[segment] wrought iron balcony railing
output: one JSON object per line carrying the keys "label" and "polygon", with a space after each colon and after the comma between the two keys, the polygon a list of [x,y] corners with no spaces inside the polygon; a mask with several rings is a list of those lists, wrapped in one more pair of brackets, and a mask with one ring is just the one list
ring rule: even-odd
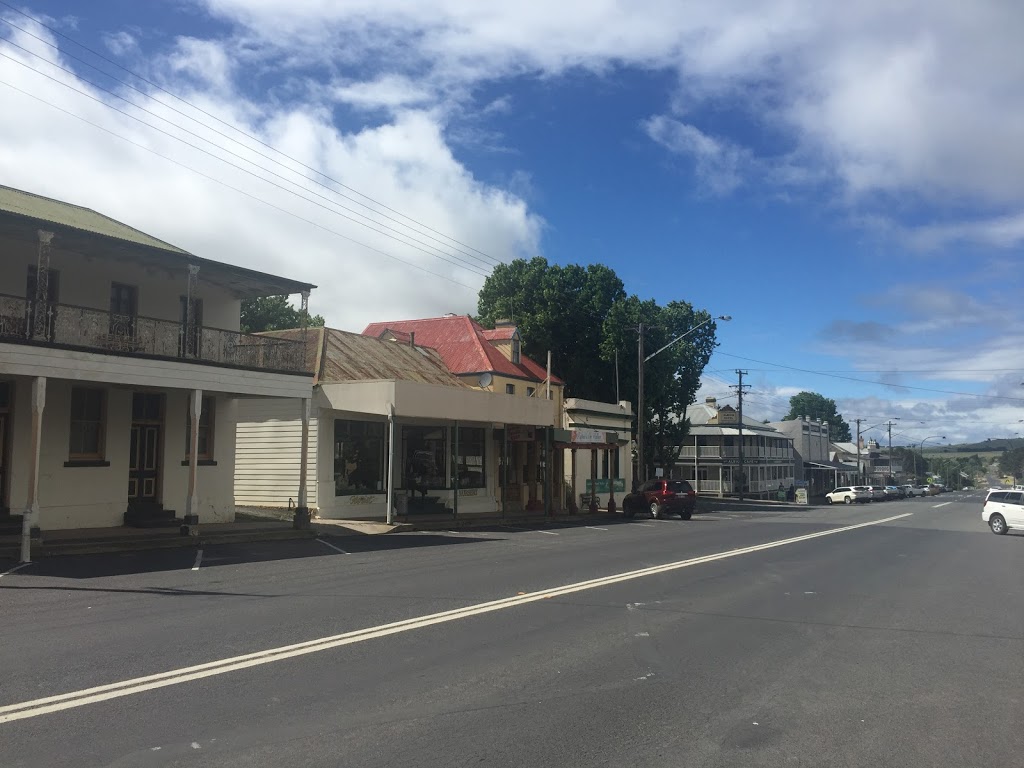
{"label": "wrought iron balcony railing", "polygon": [[39,304],[25,298],[0,294],[0,341],[54,345],[118,355],[137,355],[211,363],[249,369],[285,372],[306,372],[303,342],[198,326],[189,333],[183,323],[133,315],[123,315],[90,308],[54,303]]}

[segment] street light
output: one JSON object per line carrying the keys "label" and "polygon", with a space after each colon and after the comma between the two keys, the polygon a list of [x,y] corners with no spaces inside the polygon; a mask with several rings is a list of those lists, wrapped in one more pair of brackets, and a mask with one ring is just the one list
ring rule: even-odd
{"label": "street light", "polygon": [[664,351],[703,326],[715,320],[731,321],[732,317],[728,315],[722,315],[709,318],[673,339],[650,355],[644,356],[644,336],[645,326],[641,321],[638,326],[638,389],[637,430],[637,451],[639,482],[642,483],[646,481],[644,457],[644,381],[644,364],[649,360]]}
{"label": "street light", "polygon": [[[926,441],[930,439],[940,439],[945,440],[946,436],[936,435],[927,437],[922,440],[919,445],[919,449],[922,454],[923,459],[923,446]],[[914,453],[914,465],[915,483],[917,480],[916,457],[916,453]]]}

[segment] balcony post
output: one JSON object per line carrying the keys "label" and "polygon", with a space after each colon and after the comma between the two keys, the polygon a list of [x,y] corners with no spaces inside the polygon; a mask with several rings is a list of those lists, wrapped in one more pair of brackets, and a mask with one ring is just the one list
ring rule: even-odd
{"label": "balcony post", "polygon": [[189,445],[188,486],[184,519],[180,529],[181,535],[198,536],[198,523],[197,472],[199,421],[201,416],[202,398],[202,389],[196,389],[191,392],[189,405],[190,425]]}
{"label": "balcony post", "polygon": [[32,315],[31,338],[36,339],[46,339],[48,335],[50,306],[49,299],[50,251],[51,243],[55,233],[43,230],[37,230],[38,240],[37,262],[35,280],[35,296],[30,298],[34,303]]}
{"label": "balcony post", "polygon": [[31,433],[29,449],[29,469],[28,478],[29,482],[26,508],[23,515],[20,560],[23,564],[31,561],[31,541],[34,534],[38,535],[39,514],[40,510],[39,497],[39,468],[42,433],[42,420],[45,403],[46,377],[37,377],[33,380],[31,406],[32,410],[31,423]]}
{"label": "balcony post", "polygon": [[187,270],[185,326],[184,332],[185,336],[182,346],[184,356],[198,357],[200,352],[200,345],[196,335],[196,324],[195,299],[197,284],[197,276],[200,269],[199,265],[189,264]]}

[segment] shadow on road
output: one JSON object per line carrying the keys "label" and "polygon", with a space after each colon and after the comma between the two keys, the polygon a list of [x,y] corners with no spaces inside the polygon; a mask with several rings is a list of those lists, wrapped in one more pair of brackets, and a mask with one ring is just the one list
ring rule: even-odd
{"label": "shadow on road", "polygon": [[[193,547],[123,552],[56,556],[39,559],[0,580],[0,591],[7,589],[69,589],[68,587],[32,586],[25,581],[33,578],[90,579],[175,571],[187,571],[197,567],[202,570],[231,565],[257,564],[276,561],[333,558],[346,558],[353,555],[430,547],[464,545],[498,541],[499,538],[408,533],[398,534],[221,544],[210,545],[200,549]],[[220,592],[207,592],[182,589],[140,589],[125,588],[109,590],[128,592],[136,591],[171,595],[186,594],[227,594]],[[16,563],[0,561],[0,573],[14,567]]]}

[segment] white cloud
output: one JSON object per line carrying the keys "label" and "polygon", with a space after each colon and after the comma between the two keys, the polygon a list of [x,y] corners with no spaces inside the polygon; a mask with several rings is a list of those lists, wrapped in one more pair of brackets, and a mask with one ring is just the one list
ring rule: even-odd
{"label": "white cloud", "polygon": [[[445,241],[452,265],[357,225],[320,206],[334,206],[315,197],[319,205],[303,201],[107,109],[104,105],[73,93],[6,59],[0,59],[0,78],[43,101],[0,86],[5,109],[0,110],[0,174],[5,184],[91,207],[203,256],[320,284],[310,306],[337,327],[359,330],[371,320],[472,311],[481,279],[457,259],[480,265],[457,249],[479,256],[469,248]],[[536,253],[542,223],[519,197],[478,181],[453,155],[445,140],[443,118],[428,110],[400,110],[386,123],[343,134],[331,123],[328,103],[301,100],[285,106],[252,103],[237,93],[229,46],[189,39],[180,41],[169,58],[153,62],[160,80],[213,115],[404,214],[500,260]],[[348,236],[409,262],[402,264],[247,197],[49,107],[50,102],[192,168],[248,192],[313,223]],[[379,224],[400,228],[431,246],[442,236],[377,206]],[[183,119],[156,100],[133,94],[132,99],[223,146],[229,141]],[[290,174],[256,154],[273,152],[243,138],[249,149],[233,146],[234,151],[280,174]],[[294,177],[310,196],[333,194],[302,177],[311,175],[304,170]],[[55,55],[52,49],[14,32],[16,42],[45,56]],[[54,76],[90,93],[92,88],[55,69]],[[468,289],[423,272],[418,267],[468,285]],[[233,134],[231,129],[193,113],[222,132]],[[338,204],[359,209],[355,203],[332,197]],[[139,113],[143,119],[158,125],[157,118]],[[24,54],[25,64],[41,66]]]}
{"label": "white cloud", "polygon": [[707,135],[694,126],[665,116],[655,116],[643,122],[644,130],[653,140],[675,153],[686,155],[693,158],[697,176],[701,183],[715,194],[728,194],[741,184],[744,167],[751,165],[749,152],[728,142]]}
{"label": "white cloud", "polygon": [[114,33],[110,33],[103,35],[103,41],[108,50],[116,56],[120,57],[137,52],[138,48],[138,42],[134,36],[126,31],[122,30]]}
{"label": "white cloud", "polygon": [[[790,145],[783,156],[757,156],[765,178],[787,186],[835,181],[849,206],[860,213],[887,212],[908,202],[1004,207],[1005,223],[981,213],[944,232],[940,221],[921,230],[921,243],[973,238],[1001,246],[1022,242],[1019,218],[1024,210],[1024,155],[1017,148],[1024,130],[1024,102],[1017,96],[1024,69],[1018,43],[1024,36],[1024,14],[1015,0],[911,0],[899,3],[871,0],[839,5],[803,0],[769,4],[738,0],[704,3],[661,0],[490,3],[461,0],[410,2],[406,0],[195,0],[217,15],[242,26],[245,36],[273,49],[334,61],[368,59],[380,68],[430,80],[440,92],[525,73],[550,77],[578,67],[601,73],[618,64],[679,72],[678,93],[665,99],[670,112],[653,120],[679,120],[687,154],[706,149],[698,158],[723,157],[714,147],[740,153],[737,137],[720,136],[689,116],[704,105],[745,104],[752,127],[768,127]],[[722,192],[738,182],[726,161]]]}
{"label": "white cloud", "polygon": [[336,99],[362,109],[367,109],[412,107],[431,102],[433,95],[430,90],[403,76],[387,75],[368,82],[353,82],[335,85],[332,92]]}

